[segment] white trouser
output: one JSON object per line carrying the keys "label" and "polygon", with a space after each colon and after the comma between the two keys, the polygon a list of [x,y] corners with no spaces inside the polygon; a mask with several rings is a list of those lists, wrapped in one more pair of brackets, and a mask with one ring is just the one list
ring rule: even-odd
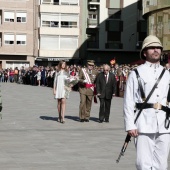
{"label": "white trouser", "polygon": [[136,138],[135,143],[137,154],[136,166],[137,170],[167,170],[168,166],[167,161],[169,152],[170,144],[170,133],[164,134],[157,133],[153,134],[150,134],[142,133]]}

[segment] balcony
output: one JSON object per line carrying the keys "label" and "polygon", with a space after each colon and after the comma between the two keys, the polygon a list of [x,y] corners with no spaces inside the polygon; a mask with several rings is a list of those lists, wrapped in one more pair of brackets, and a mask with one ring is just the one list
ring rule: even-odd
{"label": "balcony", "polygon": [[121,31],[122,33],[123,29],[123,21],[119,20],[107,20],[106,23],[106,31],[115,31],[120,32]]}
{"label": "balcony", "polygon": [[123,44],[120,42],[109,42],[105,44],[105,48],[108,49],[123,49]]}
{"label": "balcony", "polygon": [[87,19],[87,23],[88,27],[94,28],[98,26],[98,20],[94,19]]}
{"label": "balcony", "polygon": [[95,41],[87,41],[87,48],[91,48],[94,49],[99,48],[99,42]]}
{"label": "balcony", "polygon": [[100,5],[100,0],[89,0],[88,3],[90,5]]}
{"label": "balcony", "polygon": [[99,30],[98,28],[86,28],[86,34],[96,34],[100,31]]}
{"label": "balcony", "polygon": [[41,4],[52,5],[78,5],[79,4],[79,0],[59,0],[61,1],[57,0],[42,0],[41,3]]}

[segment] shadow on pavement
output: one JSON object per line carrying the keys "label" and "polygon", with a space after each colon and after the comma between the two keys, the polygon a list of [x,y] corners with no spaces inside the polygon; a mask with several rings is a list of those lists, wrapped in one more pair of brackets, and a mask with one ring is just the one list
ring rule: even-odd
{"label": "shadow on pavement", "polygon": [[[75,121],[79,121],[80,120],[78,116],[65,116],[66,119],[70,119]],[[90,121],[98,122],[98,118],[94,117],[90,117]]]}
{"label": "shadow on pavement", "polygon": [[43,120],[47,120],[56,121],[59,119],[57,117],[53,117],[45,116],[41,116],[39,117]]}
{"label": "shadow on pavement", "polygon": [[[44,116],[40,116],[40,119],[45,120],[57,121],[58,119],[58,117],[54,117]],[[69,119],[75,121],[79,121],[79,117],[77,116],[65,116],[65,119]],[[98,122],[98,118],[94,117],[90,117],[90,121]]]}
{"label": "shadow on pavement", "polygon": [[90,117],[90,120],[95,122],[99,122],[99,119],[95,117]]}
{"label": "shadow on pavement", "polygon": [[75,121],[79,121],[79,117],[75,116],[65,116],[66,119],[74,120]]}

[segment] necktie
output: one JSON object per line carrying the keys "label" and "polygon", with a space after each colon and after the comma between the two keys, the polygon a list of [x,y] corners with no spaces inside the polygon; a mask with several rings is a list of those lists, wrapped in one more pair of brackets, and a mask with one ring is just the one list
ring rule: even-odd
{"label": "necktie", "polygon": [[107,73],[105,76],[106,84],[107,82]]}

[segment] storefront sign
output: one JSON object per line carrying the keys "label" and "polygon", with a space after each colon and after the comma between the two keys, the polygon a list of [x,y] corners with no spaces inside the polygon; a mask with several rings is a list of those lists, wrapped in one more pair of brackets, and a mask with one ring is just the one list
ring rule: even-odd
{"label": "storefront sign", "polygon": [[63,60],[68,61],[72,58],[54,58],[51,57],[47,58],[36,58],[36,61],[60,61]]}
{"label": "storefront sign", "polygon": [[68,57],[67,59],[63,58],[48,58],[48,61],[61,61],[62,60],[69,61]]}

